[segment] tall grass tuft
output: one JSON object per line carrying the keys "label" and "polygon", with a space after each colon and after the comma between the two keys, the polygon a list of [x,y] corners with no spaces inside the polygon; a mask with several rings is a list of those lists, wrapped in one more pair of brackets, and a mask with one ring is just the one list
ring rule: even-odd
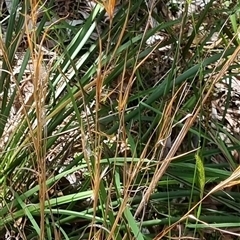
{"label": "tall grass tuft", "polygon": [[[92,1],[88,3],[75,1],[75,8],[62,2],[29,0],[12,2],[4,5],[8,12],[7,17],[2,17],[0,42],[1,58],[0,91],[0,181],[1,185],[0,236],[19,239],[156,239],[172,238],[217,239],[239,236],[239,136],[235,125],[237,113],[229,114],[229,110],[235,101],[234,85],[238,80],[239,39],[238,28],[238,4],[232,8],[220,2],[209,1],[200,11],[192,12],[194,2],[184,2],[182,9],[172,3],[137,1]],[[75,9],[79,19],[73,18]]]}

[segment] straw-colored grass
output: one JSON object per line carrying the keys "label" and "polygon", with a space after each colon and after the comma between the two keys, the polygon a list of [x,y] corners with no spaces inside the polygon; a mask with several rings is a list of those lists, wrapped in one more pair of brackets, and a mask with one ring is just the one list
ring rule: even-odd
{"label": "straw-colored grass", "polygon": [[[82,14],[82,21],[71,22],[72,13],[66,16],[57,12],[56,1],[45,2],[31,0],[22,2],[14,1],[6,8],[9,12],[7,18],[3,18],[0,38],[1,60],[0,91],[0,180],[1,184],[0,235],[7,240],[10,234],[19,239],[156,239],[227,239],[240,237],[239,226],[239,134],[235,125],[239,111],[229,113],[232,106],[238,106],[237,93],[231,84],[238,81],[239,40],[238,31],[239,6],[228,7],[224,3],[211,1],[198,12],[191,12],[193,2],[187,2],[181,14],[174,13],[172,5],[162,3],[155,8],[154,1],[147,5],[142,1],[117,2],[112,0],[91,2],[91,6],[82,3],[75,8]],[[216,86],[226,86],[224,97]]]}

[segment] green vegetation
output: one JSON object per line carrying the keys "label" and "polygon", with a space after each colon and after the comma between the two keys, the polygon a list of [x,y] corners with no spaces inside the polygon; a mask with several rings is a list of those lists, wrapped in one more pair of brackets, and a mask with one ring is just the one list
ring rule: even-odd
{"label": "green vegetation", "polygon": [[[239,5],[233,2],[210,1],[204,5],[193,10],[193,2],[186,1],[182,6],[173,2],[156,1],[156,6],[146,4],[144,0],[135,0],[118,3],[112,0],[99,2],[84,1],[73,7],[66,1],[53,1],[16,1],[1,6],[7,13],[2,10],[0,46],[1,60],[0,89],[0,203],[0,239],[11,239],[10,235],[19,239],[64,239],[68,240],[89,239],[143,240],[158,239],[240,239],[240,200],[239,181],[240,177],[239,156],[240,143],[239,118],[239,26]],[[79,15],[74,16],[74,8]]]}

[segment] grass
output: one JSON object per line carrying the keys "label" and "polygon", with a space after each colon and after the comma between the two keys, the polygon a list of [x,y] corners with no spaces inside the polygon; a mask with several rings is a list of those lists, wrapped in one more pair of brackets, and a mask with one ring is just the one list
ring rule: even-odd
{"label": "grass", "polygon": [[[5,28],[0,41],[2,67],[0,79],[1,106],[0,111],[0,180],[1,184],[0,233],[6,240],[10,233],[20,239],[158,239],[176,238],[215,239],[239,238],[239,164],[238,160],[239,142],[236,131],[225,129],[230,120],[228,110],[233,100],[230,84],[226,87],[228,94],[223,102],[222,118],[218,121],[212,117],[212,105],[215,100],[216,84],[227,78],[238,76],[238,5],[228,18],[230,9],[222,3],[215,4],[211,1],[201,12],[175,19],[168,18],[163,12],[158,14],[142,1],[134,1],[118,6],[115,1],[103,2],[88,10],[90,14],[79,25],[73,26],[63,18],[49,22],[56,14],[53,2],[44,5],[40,2],[31,0],[23,2],[18,12],[19,1],[13,1]],[[164,34],[163,40],[150,45],[145,42],[155,34]],[[221,41],[217,46],[207,44],[216,31]],[[158,23],[152,28],[147,22],[152,15]],[[190,25],[193,30],[191,34],[187,31]],[[43,10],[38,20],[39,8]],[[168,46],[168,51],[158,50]]]}

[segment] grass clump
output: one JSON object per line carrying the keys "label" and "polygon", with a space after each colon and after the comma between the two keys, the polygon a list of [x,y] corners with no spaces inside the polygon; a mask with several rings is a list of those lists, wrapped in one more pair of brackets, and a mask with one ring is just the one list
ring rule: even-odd
{"label": "grass clump", "polygon": [[2,16],[0,96],[0,152],[1,156],[0,171],[1,192],[0,231],[6,240],[11,235],[20,239],[141,239],[189,238],[204,239],[239,238],[239,164],[238,159],[239,143],[236,111],[238,91],[238,61],[240,48],[238,44],[238,5],[232,11],[226,4],[211,1],[193,11],[194,2],[184,2],[173,10],[170,3],[147,4],[143,1],[132,1],[127,3],[105,2],[76,3],[75,7],[66,3],[66,12],[55,1],[16,1],[6,6],[7,17]]}

